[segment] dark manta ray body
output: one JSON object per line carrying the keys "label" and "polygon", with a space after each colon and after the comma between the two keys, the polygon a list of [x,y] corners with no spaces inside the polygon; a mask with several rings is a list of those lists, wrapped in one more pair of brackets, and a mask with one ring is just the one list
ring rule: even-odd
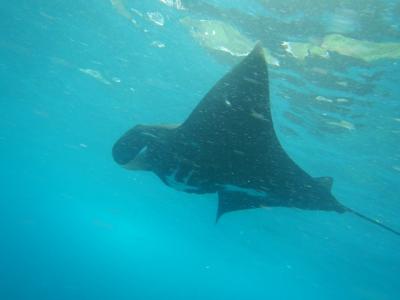
{"label": "dark manta ray body", "polygon": [[393,232],[393,230],[340,204],[331,193],[332,178],[328,177],[313,178],[298,166],[283,149],[275,133],[270,110],[268,72],[262,48],[259,43],[250,54],[230,72],[221,79],[206,95],[183,124],[178,126],[148,125],[137,125],[122,136],[113,147],[113,156],[116,162],[129,169],[153,171],[164,183],[174,188],[191,193],[218,193],[218,208],[217,219],[227,212],[252,208],[281,206],[312,210],[323,210],[340,212],[352,212],[365,219]]}

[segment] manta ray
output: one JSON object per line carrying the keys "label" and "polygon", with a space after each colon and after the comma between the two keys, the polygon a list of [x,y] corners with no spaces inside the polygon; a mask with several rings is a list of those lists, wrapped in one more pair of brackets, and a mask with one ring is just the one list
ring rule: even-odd
{"label": "manta ray", "polygon": [[241,210],[264,207],[284,207],[311,210],[333,211],[339,213],[349,212],[399,235],[400,233],[339,203],[333,195],[331,191],[333,181],[331,177],[312,177],[291,159],[282,146],[274,129],[270,106],[268,70],[261,43],[257,43],[253,50],[237,65],[213,86],[183,123],[179,125],[137,125],[125,133],[115,144],[112,151],[114,160],[126,169],[148,171],[154,172],[166,185],[184,192],[202,194],[215,192],[218,196],[217,222],[225,213]]}

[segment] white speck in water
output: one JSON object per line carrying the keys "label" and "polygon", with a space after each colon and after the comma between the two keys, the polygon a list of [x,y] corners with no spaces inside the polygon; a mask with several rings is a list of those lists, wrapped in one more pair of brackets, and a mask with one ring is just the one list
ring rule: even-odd
{"label": "white speck in water", "polygon": [[150,44],[154,47],[159,48],[165,48],[166,46],[165,44],[160,41],[154,41]]}
{"label": "white speck in water", "polygon": [[294,54],[291,46],[289,42],[282,42],[281,46],[282,44],[282,46],[285,50],[287,52],[294,56]]}
{"label": "white speck in water", "polygon": [[323,96],[318,96],[314,99],[321,102],[325,102],[332,103],[333,101],[333,100]]}
{"label": "white speck in water", "polygon": [[181,9],[181,10],[185,8],[183,6],[181,0],[176,0],[175,3],[177,9]]}
{"label": "white speck in water", "polygon": [[143,17],[143,13],[136,9],[132,8],[130,10],[136,14],[141,17]]}
{"label": "white speck in water", "polygon": [[112,80],[112,81],[116,83],[120,83],[121,81],[121,79],[117,77],[113,77]]}
{"label": "white speck in water", "polygon": [[337,81],[336,83],[341,86],[347,87],[348,86],[348,82],[344,81]]}
{"label": "white speck in water", "polygon": [[347,103],[350,101],[348,99],[344,98],[338,98],[337,97],[336,102],[341,103]]}
{"label": "white speck in water", "polygon": [[160,2],[170,7],[174,7],[174,0],[160,0]]}
{"label": "white speck in water", "polygon": [[90,76],[103,83],[109,85],[111,84],[110,81],[109,81],[102,75],[100,71],[92,69],[87,69],[79,68],[79,71]]}
{"label": "white speck in water", "polygon": [[87,144],[81,143],[78,145],[82,148],[86,148],[89,146],[85,145]]}
{"label": "white speck in water", "polygon": [[355,129],[355,126],[351,123],[347,121],[343,120],[341,120],[338,122],[333,121],[327,122],[327,124],[343,128],[345,129],[350,130],[350,131]]}
{"label": "white speck in water", "polygon": [[179,10],[180,8],[180,10],[184,9],[182,4],[181,0],[160,0],[160,2],[172,8],[175,8]]}
{"label": "white speck in water", "polygon": [[226,100],[225,99],[225,103],[227,106],[231,106],[232,105],[230,101]]}
{"label": "white speck in water", "polygon": [[148,12],[147,15],[150,21],[151,21],[155,24],[159,26],[163,26],[165,24],[165,20],[162,14],[158,12]]}
{"label": "white speck in water", "polygon": [[260,120],[265,121],[267,120],[263,114],[261,113],[259,113],[254,110],[251,111],[251,116],[255,118]]}

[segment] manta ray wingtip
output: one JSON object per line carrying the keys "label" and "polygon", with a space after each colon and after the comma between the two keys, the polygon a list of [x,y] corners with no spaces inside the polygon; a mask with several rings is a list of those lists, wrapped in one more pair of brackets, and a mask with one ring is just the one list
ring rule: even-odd
{"label": "manta ray wingtip", "polygon": [[261,42],[259,41],[257,41],[253,48],[244,60],[246,61],[250,61],[254,64],[260,65],[261,64],[266,64],[265,50],[263,47]]}
{"label": "manta ray wingtip", "polygon": [[262,49],[262,43],[259,39],[258,42],[257,40],[254,46],[254,49]]}
{"label": "manta ray wingtip", "polygon": [[261,41],[257,41],[254,46],[251,52],[250,53],[250,54],[254,54],[259,55],[264,57],[264,49],[263,49]]}

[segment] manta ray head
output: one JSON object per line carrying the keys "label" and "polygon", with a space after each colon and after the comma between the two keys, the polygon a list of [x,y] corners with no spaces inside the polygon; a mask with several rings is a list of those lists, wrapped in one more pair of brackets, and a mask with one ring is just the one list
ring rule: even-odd
{"label": "manta ray head", "polygon": [[153,140],[157,139],[157,135],[152,132],[152,127],[141,125],[137,125],[125,133],[114,145],[112,151],[113,157],[116,162],[120,165],[128,169],[135,170],[149,170],[150,166],[146,158],[147,151]]}
{"label": "manta ray head", "polygon": [[146,171],[152,171],[154,166],[154,153],[159,149],[164,150],[171,136],[179,125],[137,125],[125,133],[113,146],[112,153],[114,160],[123,167],[131,170]]}

